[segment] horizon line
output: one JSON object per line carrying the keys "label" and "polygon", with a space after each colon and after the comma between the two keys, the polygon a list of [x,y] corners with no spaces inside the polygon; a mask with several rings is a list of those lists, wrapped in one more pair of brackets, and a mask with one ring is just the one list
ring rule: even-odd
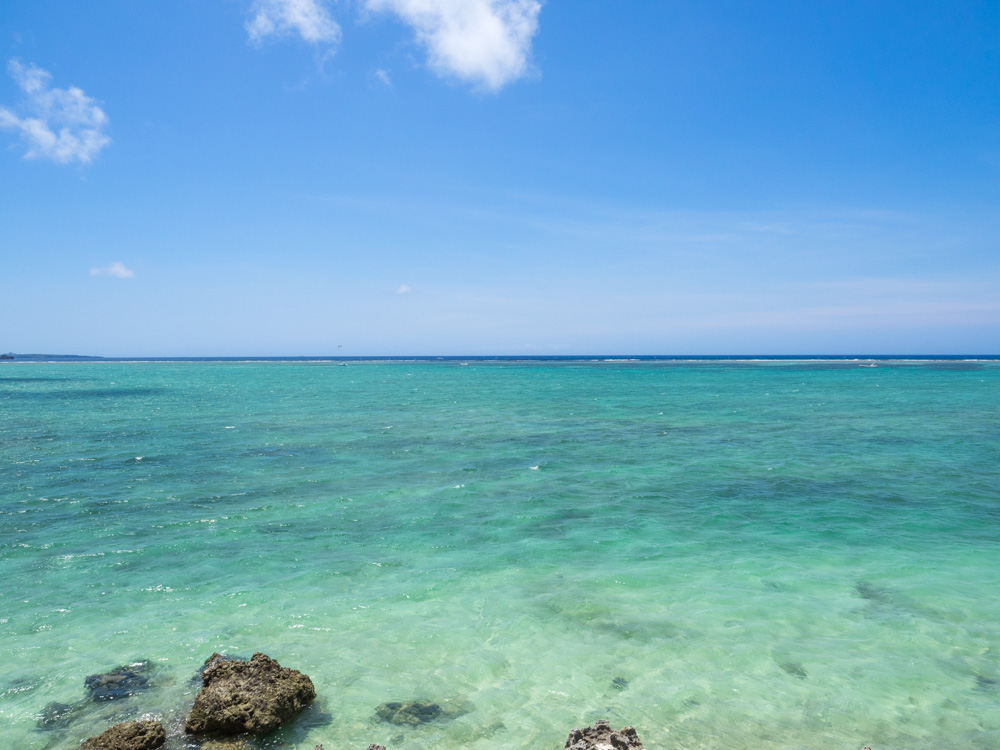
{"label": "horizon line", "polygon": [[431,354],[317,355],[89,355],[9,352],[0,355],[0,361],[8,362],[27,361],[41,362],[74,361],[110,362],[201,361],[391,361],[405,360],[418,361],[485,360],[576,360],[599,361],[686,360],[700,361],[715,360],[829,360],[833,361],[880,360],[999,360],[1000,354],[972,353],[849,353],[845,354],[823,353],[747,354],[618,354],[596,353],[570,354]]}

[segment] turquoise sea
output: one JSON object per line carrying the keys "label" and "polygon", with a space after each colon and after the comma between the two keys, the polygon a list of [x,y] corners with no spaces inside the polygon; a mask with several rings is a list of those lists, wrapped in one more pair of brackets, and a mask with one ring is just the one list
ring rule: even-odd
{"label": "turquoise sea", "polygon": [[[649,750],[1000,748],[1000,362],[773,362],[448,362],[7,364],[0,372],[0,748],[68,750],[120,719],[155,715],[176,733],[197,688],[191,677],[213,651],[246,656],[259,650],[313,677],[318,703],[261,746],[347,750],[379,741],[391,750],[560,749],[570,729],[605,717],[617,726],[633,724]],[[122,701],[88,701],[85,677],[143,659],[152,663],[147,690]],[[412,697],[436,701],[454,716],[415,727],[379,723],[375,706]],[[40,729],[38,721],[52,702],[76,707],[69,721]]]}

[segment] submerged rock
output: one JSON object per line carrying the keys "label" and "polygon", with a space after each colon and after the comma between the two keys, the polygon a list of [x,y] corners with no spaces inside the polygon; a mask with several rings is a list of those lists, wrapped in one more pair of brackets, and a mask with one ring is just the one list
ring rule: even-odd
{"label": "submerged rock", "polygon": [[422,700],[399,702],[389,702],[381,704],[376,708],[376,714],[383,721],[398,725],[416,725],[432,721],[442,715],[442,707],[434,702]]}
{"label": "submerged rock", "polygon": [[629,726],[617,731],[611,729],[609,721],[598,721],[591,727],[571,730],[565,745],[565,750],[644,750],[634,728]]}
{"label": "submerged rock", "polygon": [[164,728],[159,721],[130,721],[117,724],[98,736],[90,738],[82,743],[79,750],[154,750],[163,746],[166,740]]}
{"label": "submerged rock", "polygon": [[116,668],[108,673],[91,675],[85,678],[85,686],[90,692],[92,699],[96,701],[109,701],[123,699],[141,692],[150,686],[148,674],[152,667],[152,663],[145,660]]}
{"label": "submerged rock", "polygon": [[56,702],[51,702],[44,707],[36,722],[36,726],[40,729],[52,729],[63,728],[69,725],[85,707],[86,700],[72,704],[68,704]]}
{"label": "submerged rock", "polygon": [[616,690],[620,691],[625,690],[629,685],[629,681],[625,678],[620,676],[616,676],[612,681],[612,687]]}
{"label": "submerged rock", "polygon": [[243,738],[239,737],[234,738],[210,739],[204,742],[199,746],[199,750],[249,750],[248,742]]}
{"label": "submerged rock", "polygon": [[[437,720],[449,721],[468,713],[473,709],[473,705],[461,700],[444,700],[441,704],[424,699],[413,699],[415,700],[387,702],[379,705],[375,710],[377,716],[380,720],[400,726],[413,726]],[[393,742],[402,741],[403,735],[399,735],[399,739],[393,737]]]}
{"label": "submerged rock", "polygon": [[976,689],[980,691],[987,692],[1000,690],[1000,680],[979,674],[975,674]]}
{"label": "submerged rock", "polygon": [[801,662],[787,661],[777,661],[778,666],[788,674],[799,679],[803,679],[807,678],[808,674]]}
{"label": "submerged rock", "polygon": [[7,681],[6,695],[11,695],[26,692],[35,689],[38,684],[35,680],[29,677],[20,677]]}
{"label": "submerged rock", "polygon": [[248,733],[260,736],[270,733],[301,710],[317,696],[311,679],[299,671],[283,667],[275,660],[262,653],[255,653],[249,661],[223,660],[216,653],[209,659],[203,674],[203,686],[197,694],[193,707],[185,722],[185,732],[193,734],[217,733],[227,735]]}
{"label": "submerged rock", "polygon": [[892,596],[889,590],[874,585],[866,581],[860,580],[855,585],[855,592],[863,599],[881,605],[888,605],[892,604]]}

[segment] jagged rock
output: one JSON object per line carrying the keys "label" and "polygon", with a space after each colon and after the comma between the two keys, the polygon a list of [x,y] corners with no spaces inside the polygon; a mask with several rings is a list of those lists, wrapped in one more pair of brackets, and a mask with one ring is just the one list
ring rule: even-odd
{"label": "jagged rock", "polygon": [[617,731],[611,729],[609,721],[598,721],[591,727],[571,730],[565,745],[565,750],[644,750],[634,728],[629,726]]}
{"label": "jagged rock", "polygon": [[209,667],[216,663],[223,661],[247,661],[245,657],[232,656],[224,654],[213,653],[213,655],[203,663],[192,677],[190,681],[192,685],[202,685],[204,673]]}
{"label": "jagged rock", "polygon": [[116,668],[108,673],[91,675],[85,678],[85,686],[90,691],[92,699],[96,701],[111,701],[129,697],[144,690],[149,687],[148,673],[152,667],[152,663],[145,660]]}
{"label": "jagged rock", "polygon": [[423,700],[415,700],[400,702],[389,702],[381,704],[376,708],[376,714],[381,720],[398,725],[416,725],[429,722],[441,716],[442,712],[441,706],[434,702]]}
{"label": "jagged rock", "polygon": [[218,664],[221,661],[247,661],[246,657],[238,656],[230,656],[227,654],[213,654],[205,660],[205,661],[191,677],[191,685],[205,685],[205,670],[214,664]]}
{"label": "jagged rock", "polygon": [[79,750],[154,750],[164,745],[166,738],[164,729],[160,721],[132,721],[116,724],[99,736],[90,738],[81,744]]}
{"label": "jagged rock", "polygon": [[317,697],[311,679],[299,671],[281,667],[277,661],[258,651],[249,661],[223,660],[216,653],[208,660],[203,676],[203,685],[196,697],[193,708],[186,720],[185,732],[195,734],[217,733],[227,735],[248,733],[260,736],[270,733]]}

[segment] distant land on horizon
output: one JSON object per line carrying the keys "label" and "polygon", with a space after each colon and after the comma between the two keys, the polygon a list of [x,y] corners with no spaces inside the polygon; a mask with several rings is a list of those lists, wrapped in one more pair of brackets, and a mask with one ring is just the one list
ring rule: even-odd
{"label": "distant land on horizon", "polygon": [[22,354],[9,352],[0,355],[0,360],[15,361],[91,361],[106,359],[102,357],[86,355],[43,354]]}

